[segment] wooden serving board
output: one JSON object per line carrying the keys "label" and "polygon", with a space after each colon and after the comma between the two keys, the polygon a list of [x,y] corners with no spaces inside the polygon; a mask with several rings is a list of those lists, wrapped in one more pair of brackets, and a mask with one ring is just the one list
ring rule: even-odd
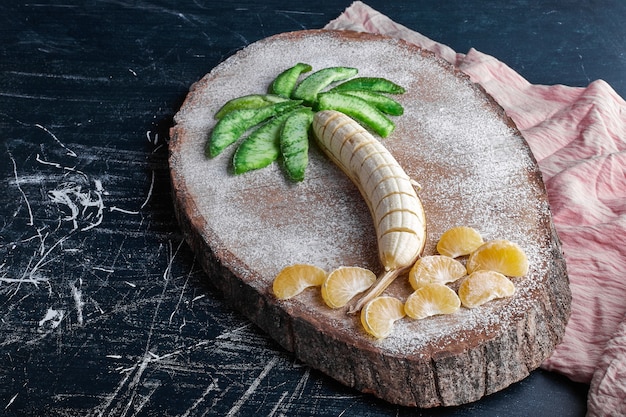
{"label": "wooden serving board", "polygon": [[[571,298],[560,243],[553,227],[547,196],[538,167],[525,140],[505,113],[483,90],[446,63],[411,44],[379,36],[351,32],[305,31],[277,35],[254,43],[224,61],[193,86],[175,120],[170,143],[170,166],[177,217],[210,280],[235,306],[301,360],[345,384],[397,404],[424,407],[456,405],[474,401],[524,378],[548,357],[562,337],[569,314]],[[317,289],[310,289],[288,301],[278,301],[272,294],[272,279],[285,266],[296,263],[312,263],[329,271],[342,265],[361,266],[380,273],[374,229],[367,206],[355,186],[312,143],[306,179],[297,185],[288,181],[279,163],[258,171],[235,177],[230,166],[234,146],[212,160],[205,158],[203,149],[215,121],[213,115],[228,100],[241,95],[266,92],[275,75],[298,62],[310,63],[315,70],[331,66],[358,67],[360,76],[384,76],[407,88],[407,93],[396,98],[405,106],[405,115],[395,119],[396,131],[383,142],[413,179],[423,185],[420,195],[426,211],[428,239],[424,254],[434,254],[438,237],[451,226],[465,225],[477,228],[487,240],[499,238],[515,241],[526,251],[530,261],[529,275],[514,279],[516,295],[473,309],[462,309],[451,315],[397,322],[391,337],[376,341],[362,330],[358,317],[325,306]],[[403,300],[411,293],[406,277],[399,278],[387,291]]]}

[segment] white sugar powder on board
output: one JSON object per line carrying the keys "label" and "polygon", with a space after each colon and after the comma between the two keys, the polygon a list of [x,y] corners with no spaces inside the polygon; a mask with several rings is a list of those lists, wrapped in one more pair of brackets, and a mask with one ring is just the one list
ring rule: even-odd
{"label": "white sugar powder on board", "polygon": [[281,38],[255,43],[218,66],[197,86],[199,95],[177,115],[176,122],[187,130],[181,152],[186,157],[175,162],[198,209],[196,214],[206,221],[206,235],[218,237],[210,245],[235,254],[242,264],[259,273],[262,279],[248,283],[265,292],[273,278],[284,266],[296,263],[311,263],[330,271],[346,262],[380,271],[373,225],[366,204],[350,181],[313,146],[305,181],[296,185],[287,181],[278,162],[264,169],[239,176],[232,175],[230,166],[233,150],[229,148],[222,155],[209,160],[204,157],[203,149],[214,122],[212,115],[229,99],[246,94],[263,93],[277,74],[299,61],[311,64],[314,70],[337,65],[357,67],[361,76],[384,76],[407,88],[407,94],[395,98],[405,106],[405,115],[395,119],[397,130],[384,142],[410,175],[424,186],[420,193],[427,215],[429,235],[426,254],[434,253],[434,244],[444,230],[457,225],[475,226],[486,239],[504,238],[516,242],[525,250],[532,268],[527,277],[514,279],[517,289],[515,297],[473,310],[463,309],[450,317],[436,317],[419,321],[402,320],[389,338],[378,342],[371,340],[343,311],[326,309],[312,290],[287,303],[359,339],[366,340],[392,352],[410,353],[430,344],[438,343],[465,330],[495,326],[523,312],[534,288],[543,285],[548,243],[540,223],[550,216],[547,202],[537,197],[542,191],[530,179],[537,169],[524,142],[491,107],[491,103],[465,79],[443,70],[440,62],[420,55],[396,42],[368,42],[358,45],[319,34],[294,40]]}

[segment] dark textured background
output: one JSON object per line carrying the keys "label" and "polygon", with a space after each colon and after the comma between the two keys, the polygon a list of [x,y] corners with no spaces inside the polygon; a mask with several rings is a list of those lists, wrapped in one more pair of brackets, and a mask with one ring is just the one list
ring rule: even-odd
{"label": "dark textured background", "polygon": [[[186,416],[241,415],[364,416],[541,415],[584,416],[587,387],[551,373],[536,371],[529,378],[479,402],[454,409],[416,410],[396,407],[344,387],[299,362],[223,302],[219,294],[210,288],[175,223],[170,196],[167,156],[168,128],[190,85],[235,51],[261,38],[284,31],[319,28],[342,12],[350,1],[293,2],[273,0],[261,4],[243,1],[104,1],[0,4],[0,177],[0,416]],[[534,83],[583,86],[596,79],[605,79],[622,97],[626,96],[626,5],[620,1],[447,1],[375,2],[367,3],[391,18],[463,53],[472,47],[499,58]]]}

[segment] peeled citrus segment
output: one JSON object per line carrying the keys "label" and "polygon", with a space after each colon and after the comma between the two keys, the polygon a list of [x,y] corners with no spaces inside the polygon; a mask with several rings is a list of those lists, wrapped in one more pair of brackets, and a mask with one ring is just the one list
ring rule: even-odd
{"label": "peeled citrus segment", "polygon": [[408,297],[404,307],[406,315],[415,319],[422,319],[430,316],[453,313],[459,309],[461,304],[459,297],[454,290],[443,284],[432,283],[424,286],[418,289]]}
{"label": "peeled citrus segment", "polygon": [[304,290],[309,287],[322,285],[327,275],[325,271],[317,266],[306,264],[295,264],[283,268],[275,278],[273,282],[273,292],[278,299],[288,299],[300,293]]}
{"label": "peeled citrus segment", "polygon": [[361,311],[361,322],[367,332],[377,338],[385,338],[391,333],[394,323],[405,316],[404,305],[399,299],[389,296],[380,296],[375,298],[366,304]]}
{"label": "peeled citrus segment", "polygon": [[516,244],[507,240],[493,240],[483,244],[475,251],[470,256],[466,265],[468,274],[478,270],[489,270],[499,272],[504,275],[512,277],[524,276],[528,273],[529,263],[525,252]]}
{"label": "peeled citrus segment", "polygon": [[409,282],[414,290],[428,284],[435,283],[444,284],[455,281],[467,274],[465,266],[460,262],[448,256],[436,255],[426,256],[421,258],[414,264],[409,273]]}
{"label": "peeled citrus segment", "polygon": [[321,293],[322,297],[328,306],[332,308],[339,308],[345,306],[353,297],[369,288],[376,280],[376,275],[371,271],[367,269],[358,267],[340,267],[331,272],[324,281],[321,288]]}
{"label": "peeled citrus segment", "polygon": [[471,253],[484,243],[483,239],[478,231],[470,227],[464,226],[460,226],[449,229],[443,233],[438,243],[436,248],[439,254],[455,258],[461,256],[467,255]]}
{"label": "peeled citrus segment", "polygon": [[505,276],[499,272],[484,270],[479,270],[469,275],[461,284],[458,291],[458,294],[462,304],[468,308],[474,308],[494,299],[508,297],[513,295],[515,291],[514,284]]}

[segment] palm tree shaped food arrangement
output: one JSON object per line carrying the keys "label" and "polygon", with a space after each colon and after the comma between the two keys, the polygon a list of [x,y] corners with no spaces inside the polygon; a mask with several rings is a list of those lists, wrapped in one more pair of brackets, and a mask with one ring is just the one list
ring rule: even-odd
{"label": "palm tree shaped food arrangement", "polygon": [[377,280],[349,311],[356,312],[383,292],[394,279],[413,265],[424,249],[426,232],[424,209],[414,187],[416,183],[410,179],[392,155],[369,131],[385,138],[393,132],[395,125],[388,116],[401,116],[404,111],[403,106],[387,94],[404,94],[404,88],[387,79],[378,77],[356,77],[358,70],[350,67],[329,67],[313,72],[300,80],[302,74],[312,71],[312,67],[304,63],[299,63],[277,75],[267,93],[242,96],[229,101],[214,115],[218,120],[206,144],[205,153],[208,158],[215,157],[232,144],[239,142],[233,157],[233,167],[236,175],[268,166],[282,156],[283,166],[288,177],[295,182],[303,181],[308,162],[309,134],[311,130],[323,150],[357,186],[367,203],[373,218],[377,237],[379,257],[384,270]]}

